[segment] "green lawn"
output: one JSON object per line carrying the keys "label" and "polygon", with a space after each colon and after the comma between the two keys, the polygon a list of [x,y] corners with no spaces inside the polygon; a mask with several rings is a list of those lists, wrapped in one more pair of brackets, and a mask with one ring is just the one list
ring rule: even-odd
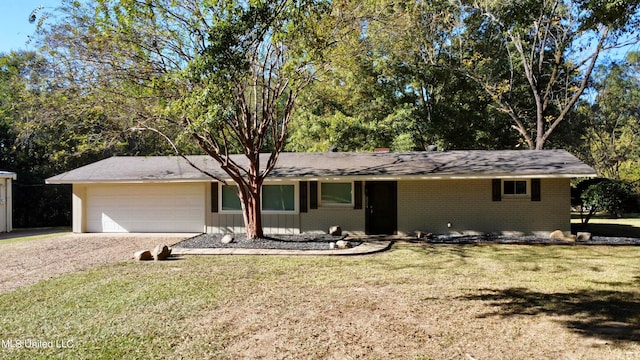
{"label": "green lawn", "polygon": [[[630,237],[636,237],[640,238],[640,214],[625,214],[625,218],[612,218],[608,215],[595,215],[585,227],[585,230],[591,232],[595,235],[602,236]],[[581,222],[579,214],[572,214],[572,224],[577,225],[581,224]]]}
{"label": "green lawn", "polygon": [[439,246],[403,243],[394,245],[393,250],[372,256],[336,257],[218,256],[189,257],[165,262],[127,262],[63,276],[0,295],[0,341],[0,359],[68,358],[116,359],[293,358],[441,359],[620,358],[640,357],[640,247],[524,246]]}

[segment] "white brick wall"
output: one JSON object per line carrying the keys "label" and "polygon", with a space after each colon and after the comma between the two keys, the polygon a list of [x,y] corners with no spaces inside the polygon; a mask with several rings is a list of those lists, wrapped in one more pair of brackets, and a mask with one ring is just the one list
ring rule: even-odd
{"label": "white brick wall", "polygon": [[[492,188],[491,179],[478,179],[476,180],[415,180],[398,182],[398,233],[412,235],[417,231],[429,232],[438,234],[449,233],[508,233],[512,232],[528,234],[539,233],[547,234],[556,229],[570,231],[570,188],[569,179],[541,179],[541,202],[532,202],[529,197],[522,199],[512,199],[504,198],[498,202],[492,201]],[[266,234],[307,232],[311,231],[326,232],[331,225],[340,225],[344,231],[354,234],[363,234],[365,230],[365,210],[346,208],[322,208],[316,209],[309,209],[307,213],[292,215],[263,215],[264,230]],[[242,214],[232,214],[210,213],[210,204],[207,202],[208,232],[244,232]],[[451,223],[452,227],[448,228],[446,223]]]}
{"label": "white brick wall", "polygon": [[[498,202],[492,201],[492,192],[491,179],[479,179],[477,180],[446,180],[402,181],[398,182],[398,233],[411,234],[416,231],[436,233],[499,232],[521,232],[527,234],[542,232],[548,233],[556,229],[566,231],[570,230],[570,188],[569,179],[541,179],[541,202],[533,202],[529,199],[503,199]],[[451,223],[452,227],[448,228],[447,223]]]}

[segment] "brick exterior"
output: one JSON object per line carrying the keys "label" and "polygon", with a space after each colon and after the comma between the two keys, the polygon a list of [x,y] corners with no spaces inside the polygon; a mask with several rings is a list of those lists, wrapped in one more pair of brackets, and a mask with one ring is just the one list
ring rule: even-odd
{"label": "brick exterior", "polygon": [[[551,231],[558,229],[565,231],[570,231],[570,186],[569,179],[541,179],[541,201],[531,201],[530,192],[526,197],[512,198],[504,197],[499,201],[492,201],[492,179],[466,179],[464,180],[416,180],[398,181],[398,235],[413,235],[417,231],[445,234],[495,233],[538,234],[548,235]],[[365,209],[337,208],[320,208],[294,215],[264,216],[265,233],[326,232],[331,225],[340,225],[343,231],[355,234],[365,234]],[[208,231],[213,232],[244,232],[242,215],[210,214]]]}
{"label": "brick exterior", "polygon": [[[522,233],[526,234],[543,233],[547,234],[556,229],[570,231],[570,186],[569,179],[541,179],[541,201],[531,201],[530,195],[522,198],[504,198],[500,201],[492,201],[492,186],[491,179],[479,179],[475,180],[444,180],[398,181],[398,233],[411,234],[417,231],[436,233],[471,233],[475,232],[486,233]],[[450,222],[451,228],[447,227]]]}

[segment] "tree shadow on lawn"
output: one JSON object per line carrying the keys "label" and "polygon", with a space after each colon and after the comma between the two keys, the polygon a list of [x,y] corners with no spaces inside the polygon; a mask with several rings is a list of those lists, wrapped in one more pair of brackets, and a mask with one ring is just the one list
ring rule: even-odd
{"label": "tree shadow on lawn", "polygon": [[562,293],[544,293],[532,291],[524,288],[512,288],[503,290],[494,290],[488,289],[480,290],[481,294],[475,294],[461,297],[465,300],[478,300],[488,302],[492,305],[500,308],[499,312],[483,314],[479,317],[487,317],[492,316],[507,317],[523,315],[544,315],[569,317],[561,321],[568,329],[585,336],[594,337],[609,341],[623,341],[636,342],[640,341],[640,294],[634,292],[600,291],[581,290],[576,292]]}
{"label": "tree shadow on lawn", "polygon": [[580,231],[586,231],[591,232],[593,236],[614,237],[621,237],[640,238],[640,228],[638,227],[626,224],[600,223],[595,223],[581,224],[575,223],[571,225],[571,227],[573,233]]}

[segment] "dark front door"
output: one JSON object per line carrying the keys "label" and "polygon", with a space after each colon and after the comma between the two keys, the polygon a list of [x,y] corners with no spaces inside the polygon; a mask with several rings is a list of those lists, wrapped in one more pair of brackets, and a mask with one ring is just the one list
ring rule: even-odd
{"label": "dark front door", "polygon": [[395,234],[397,230],[397,183],[394,181],[376,181],[374,182],[367,182],[365,187],[366,199],[366,233],[371,235],[384,234]]}

